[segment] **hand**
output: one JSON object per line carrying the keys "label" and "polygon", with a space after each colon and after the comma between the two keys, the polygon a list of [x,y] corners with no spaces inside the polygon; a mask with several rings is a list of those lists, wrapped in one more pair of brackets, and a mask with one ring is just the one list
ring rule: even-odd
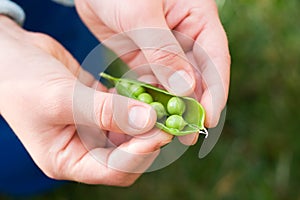
{"label": "hand", "polygon": [[[24,31],[6,16],[0,16],[0,71],[0,113],[9,124],[37,164],[47,176],[57,179],[71,180],[94,184],[129,185],[148,167],[157,155],[160,147],[171,141],[171,135],[152,129],[156,120],[156,115],[152,108],[146,104],[119,96],[107,93],[105,88],[100,84],[89,74],[83,70],[72,56],[55,40],[43,34]],[[120,110],[117,116],[115,106]],[[89,141],[85,140],[84,136],[88,136]],[[111,132],[100,131],[100,128]]]}
{"label": "hand", "polygon": [[216,5],[214,0],[155,0],[112,0],[108,1],[104,0],[75,0],[76,7],[83,20],[94,34],[106,45],[116,52],[130,67],[137,68],[146,64],[151,65],[151,70],[141,70],[143,75],[149,77],[149,74],[153,74],[166,89],[173,93],[180,95],[189,95],[194,92],[196,97],[204,107],[206,111],[206,118],[205,125],[208,127],[213,127],[217,125],[221,113],[227,101],[229,81],[230,58],[226,35],[220,22]]}

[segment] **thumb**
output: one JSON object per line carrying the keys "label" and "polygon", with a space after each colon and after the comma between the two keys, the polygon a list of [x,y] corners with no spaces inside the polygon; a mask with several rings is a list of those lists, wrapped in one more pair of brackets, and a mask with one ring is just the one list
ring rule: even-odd
{"label": "thumb", "polygon": [[101,129],[115,132],[124,133],[131,135],[135,135],[140,134],[147,132],[152,129],[155,124],[156,120],[156,114],[154,110],[148,105],[144,103],[128,98],[115,94],[100,92],[86,86],[78,82],[75,87],[73,98],[73,115],[75,123],[76,124],[100,127]]}
{"label": "thumb", "polygon": [[[195,85],[195,81],[192,67],[188,62],[182,49],[166,22],[163,5],[162,1],[144,0],[145,1],[127,0],[128,1],[113,0],[109,1],[101,0],[96,1],[92,0],[87,1],[94,12],[110,30],[108,33],[125,33],[141,51],[142,51],[154,74],[165,88],[171,92],[178,95],[188,95],[193,92]],[[130,53],[133,49],[130,46],[122,48],[127,48]],[[114,51],[119,51],[118,47],[112,47]],[[120,43],[119,37],[118,36],[115,42]],[[134,6],[127,6],[129,5],[136,5]]]}
{"label": "thumb", "polygon": [[140,28],[129,31],[127,34],[141,50],[150,66],[152,71],[162,85],[169,91],[174,94],[182,96],[189,95],[194,91],[195,85],[195,80],[193,70],[191,65],[185,55],[180,45],[173,34],[168,28],[162,17],[161,22],[153,21],[153,28]]}

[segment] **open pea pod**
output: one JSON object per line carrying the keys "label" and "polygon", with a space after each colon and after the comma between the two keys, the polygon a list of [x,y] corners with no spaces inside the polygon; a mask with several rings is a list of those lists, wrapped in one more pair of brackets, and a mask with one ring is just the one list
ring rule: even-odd
{"label": "open pea pod", "polygon": [[[208,133],[204,126],[205,113],[204,109],[200,103],[194,99],[190,97],[180,97],[184,102],[186,107],[185,111],[182,116],[186,123],[188,124],[181,130],[165,126],[166,118],[161,119],[156,122],[156,127],[166,132],[177,136],[181,136],[193,133],[197,133],[204,134],[207,138]],[[152,97],[153,101],[160,102],[165,107],[167,107],[167,104],[170,99],[175,96],[167,91],[139,81],[129,79],[117,78],[109,75],[105,73],[100,73],[100,76],[112,82],[116,89],[119,94],[130,98],[137,99],[129,89],[128,87],[133,84],[138,85],[144,88],[145,92],[149,93]]]}

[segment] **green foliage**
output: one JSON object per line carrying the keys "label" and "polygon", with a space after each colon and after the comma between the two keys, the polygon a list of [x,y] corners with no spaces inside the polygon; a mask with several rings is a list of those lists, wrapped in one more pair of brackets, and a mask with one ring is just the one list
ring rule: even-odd
{"label": "green foliage", "polygon": [[201,144],[191,147],[181,158],[171,165],[159,171],[144,174],[131,188],[122,188],[102,186],[89,186],[77,183],[69,184],[49,194],[33,198],[35,199],[142,199],[146,200],[179,199],[213,199],[262,199],[266,200],[293,199],[300,199],[299,187],[300,183],[300,137],[299,130],[300,111],[299,107],[300,97],[300,23],[299,0],[231,0],[217,2],[225,2],[220,8],[220,16],[228,36],[232,59],[231,82],[226,121],[222,135],[212,152],[206,157],[200,160],[197,156]]}

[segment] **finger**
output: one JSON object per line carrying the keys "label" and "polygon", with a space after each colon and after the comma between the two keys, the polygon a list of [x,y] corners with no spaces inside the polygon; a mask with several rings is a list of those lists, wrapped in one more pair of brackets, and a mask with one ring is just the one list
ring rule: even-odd
{"label": "finger", "polygon": [[30,32],[26,32],[27,40],[31,41],[37,47],[48,53],[58,60],[60,62],[80,81],[84,84],[90,87],[97,87],[98,90],[105,90],[104,86],[97,84],[97,82],[91,74],[85,70],[81,68],[81,67],[75,58],[57,41],[53,38],[47,35],[40,33]]}
{"label": "finger", "polygon": [[[153,27],[160,27],[158,28],[146,28],[136,27],[137,29],[133,31],[128,31],[127,35],[134,41],[144,54],[147,61],[151,67],[153,72],[161,84],[169,91],[174,94],[179,95],[190,95],[194,89],[195,85],[194,75],[193,70],[187,59],[184,54],[184,53],[176,39],[172,33],[167,27],[166,24],[160,25],[159,26],[159,22],[153,22]],[[163,18],[160,20],[164,20]]]}
{"label": "finger", "polygon": [[193,67],[196,81],[195,89],[193,95],[193,96],[196,100],[200,102],[203,92],[203,88],[201,71],[200,71],[197,63],[195,59],[194,55],[192,51],[190,51],[186,53],[186,57],[187,57],[190,63]]}
{"label": "finger", "polygon": [[200,69],[202,75],[203,85],[203,89],[204,89],[202,98],[200,103],[205,107],[207,118],[206,116],[205,125],[208,127],[214,127],[217,125],[222,110],[225,106],[227,99],[229,86],[230,64],[230,56],[228,46],[227,38],[224,30],[219,20],[217,13],[217,9],[215,8],[209,17],[210,20],[207,22],[206,27],[197,38],[195,45],[194,43],[193,51],[195,59]]}
{"label": "finger", "polygon": [[[101,5],[100,8],[104,7],[103,3],[108,3],[99,1],[93,4],[87,1],[75,1],[77,10],[86,25],[101,42],[102,44],[111,49],[112,49],[117,56],[116,58],[112,58],[113,61],[118,58],[122,59],[131,69],[148,64],[143,54],[137,45],[123,32],[118,32],[114,30],[104,23],[102,19],[101,13],[96,5]],[[100,14],[96,12],[94,12],[99,10]]]}
{"label": "finger", "polygon": [[[169,91],[174,94],[181,95],[187,95],[191,94],[195,86],[194,74],[191,66],[188,62],[180,45],[169,28],[164,15],[162,4],[158,1],[151,1],[147,7],[147,11],[143,13],[142,18],[145,20],[137,21],[133,19],[130,28],[126,33],[143,52],[153,71],[153,72],[161,84]],[[154,18],[152,13],[156,13]]]}
{"label": "finger", "polygon": [[[110,167],[120,171],[131,173],[141,173],[145,171],[150,165],[159,153],[160,147],[161,147],[167,144],[171,141],[173,136],[162,131],[157,129],[152,129],[151,131],[145,134],[134,137],[130,140],[128,142],[124,143],[114,150],[109,156],[107,160]],[[128,164],[131,162],[120,162],[120,158],[125,161],[134,159],[137,163]]]}
{"label": "finger", "polygon": [[[102,12],[96,12],[104,7],[111,11],[115,11],[116,2],[98,1],[88,1],[82,5],[81,1],[76,1],[78,11],[95,35],[103,41],[105,45],[117,52],[118,56],[125,60],[131,66],[136,67],[146,62],[150,64],[154,73],[165,88],[171,92],[178,95],[188,95],[193,91],[195,82],[192,68],[186,60],[184,53],[173,34],[169,29],[164,17],[162,5],[159,1],[150,1],[144,2],[135,7],[131,7],[130,12],[126,14],[126,21],[122,19],[117,20]],[[143,55],[139,53],[132,53],[140,49],[143,51]],[[139,10],[146,11],[141,15]],[[129,54],[134,55],[132,58]],[[138,15],[139,20],[136,20]],[[120,24],[123,25],[121,29]],[[109,38],[112,34],[114,36]],[[131,3],[137,3],[136,1]],[[116,35],[113,33],[119,33]]]}
{"label": "finger", "polygon": [[225,106],[227,100],[229,84],[229,80],[230,62],[227,56],[222,57],[222,54],[218,57],[212,57],[207,53],[210,53],[206,51],[196,44],[194,47],[194,56],[200,68],[203,84],[203,94],[200,102],[204,107],[206,111],[206,116],[205,125],[208,127],[214,127],[217,125],[222,110]]}
{"label": "finger", "polygon": [[150,84],[156,86],[158,85],[158,81],[154,75],[152,74],[145,74],[141,76],[138,78],[139,81],[144,82],[148,84]]}
{"label": "finger", "polygon": [[[126,6],[123,1],[110,1],[112,2],[102,1],[88,1],[91,6],[96,12],[95,13],[102,21],[113,29],[116,33],[125,33],[143,53],[147,61],[151,66],[154,73],[164,87],[171,92],[178,95],[188,95],[193,91],[195,83],[194,78],[193,71],[186,58],[179,44],[169,28],[166,22],[161,1],[126,1]],[[112,17],[104,12],[97,12],[97,11],[104,7],[109,11],[118,12],[121,17],[117,19]],[[128,8],[127,4],[134,3],[136,6]],[[125,6],[126,9],[122,9]]]}
{"label": "finger", "polygon": [[207,1],[204,5],[196,1],[183,2],[186,4],[190,4],[185,7],[192,7],[195,9],[182,9],[183,6],[179,1],[175,6],[173,1],[167,3],[166,16],[169,26],[173,29],[174,27],[174,34],[184,50],[187,51],[193,50],[194,55],[191,57],[195,57],[197,64],[200,68],[200,73],[204,83],[199,87],[201,81],[197,83],[195,91],[197,91],[201,88],[203,88],[203,96],[201,102],[204,106],[207,113],[207,117],[205,123],[208,127],[213,127],[217,124],[220,112],[226,103],[228,90],[229,78],[229,73],[230,59],[226,35],[219,20],[217,7],[215,1]]}
{"label": "finger", "polygon": [[120,133],[125,133],[130,135],[134,135],[144,133],[150,130],[154,125],[156,121],[156,115],[154,110],[148,105],[139,101],[138,101],[115,94],[107,93],[96,91],[81,84],[82,83],[77,83],[74,90],[73,105],[75,123],[100,127],[102,129]]}
{"label": "finger", "polygon": [[[62,167],[61,163],[66,163],[60,156],[55,166],[60,166],[60,170],[56,170],[60,174],[55,174],[54,178],[59,179],[73,180],[75,181],[92,184],[100,184],[111,185],[126,186],[130,185],[139,177],[141,173],[145,172],[152,163],[159,153],[160,147],[170,142],[172,138],[172,136],[163,132],[154,129],[147,133],[133,138],[129,141],[122,144],[117,148],[112,148],[108,149],[102,148],[93,148],[88,153],[83,145],[77,145],[81,143],[79,138],[75,137],[70,144],[61,154],[67,155],[64,158],[69,160],[68,165]],[[53,177],[52,173],[46,173],[50,176]]]}
{"label": "finger", "polygon": [[114,30],[106,23],[102,21],[102,17],[103,19],[102,12],[100,12],[105,5],[108,11],[108,5],[105,3],[113,4],[112,2],[100,1],[95,2],[85,1],[80,1],[76,0],[75,2],[76,8],[79,14],[84,22],[94,35],[100,40],[102,44],[113,50],[116,54],[119,57],[129,65],[132,67],[142,64],[146,63],[144,58],[140,51],[133,41],[128,38],[123,32],[119,33],[119,31]]}
{"label": "finger", "polygon": [[107,141],[106,146],[108,148],[113,148],[111,147],[115,148],[120,145],[124,143],[129,141],[133,137],[125,134],[123,134],[113,132],[109,132],[107,137]]}
{"label": "finger", "polygon": [[95,89],[97,91],[108,92],[109,90],[103,85],[98,81],[96,79],[93,84],[92,83],[91,88]]}
{"label": "finger", "polygon": [[181,143],[188,146],[196,144],[197,140],[198,140],[199,134],[197,133],[192,133],[194,134],[190,134],[183,136],[179,136],[178,138]]}
{"label": "finger", "polygon": [[100,8],[96,7],[100,2],[94,2],[94,4],[90,3],[89,1],[75,0],[75,6],[78,13],[82,20],[87,26],[94,35],[101,41],[102,41],[108,38],[112,35],[116,34],[116,32],[107,26],[101,19],[96,11],[98,10],[98,11],[102,10],[100,6]]}

